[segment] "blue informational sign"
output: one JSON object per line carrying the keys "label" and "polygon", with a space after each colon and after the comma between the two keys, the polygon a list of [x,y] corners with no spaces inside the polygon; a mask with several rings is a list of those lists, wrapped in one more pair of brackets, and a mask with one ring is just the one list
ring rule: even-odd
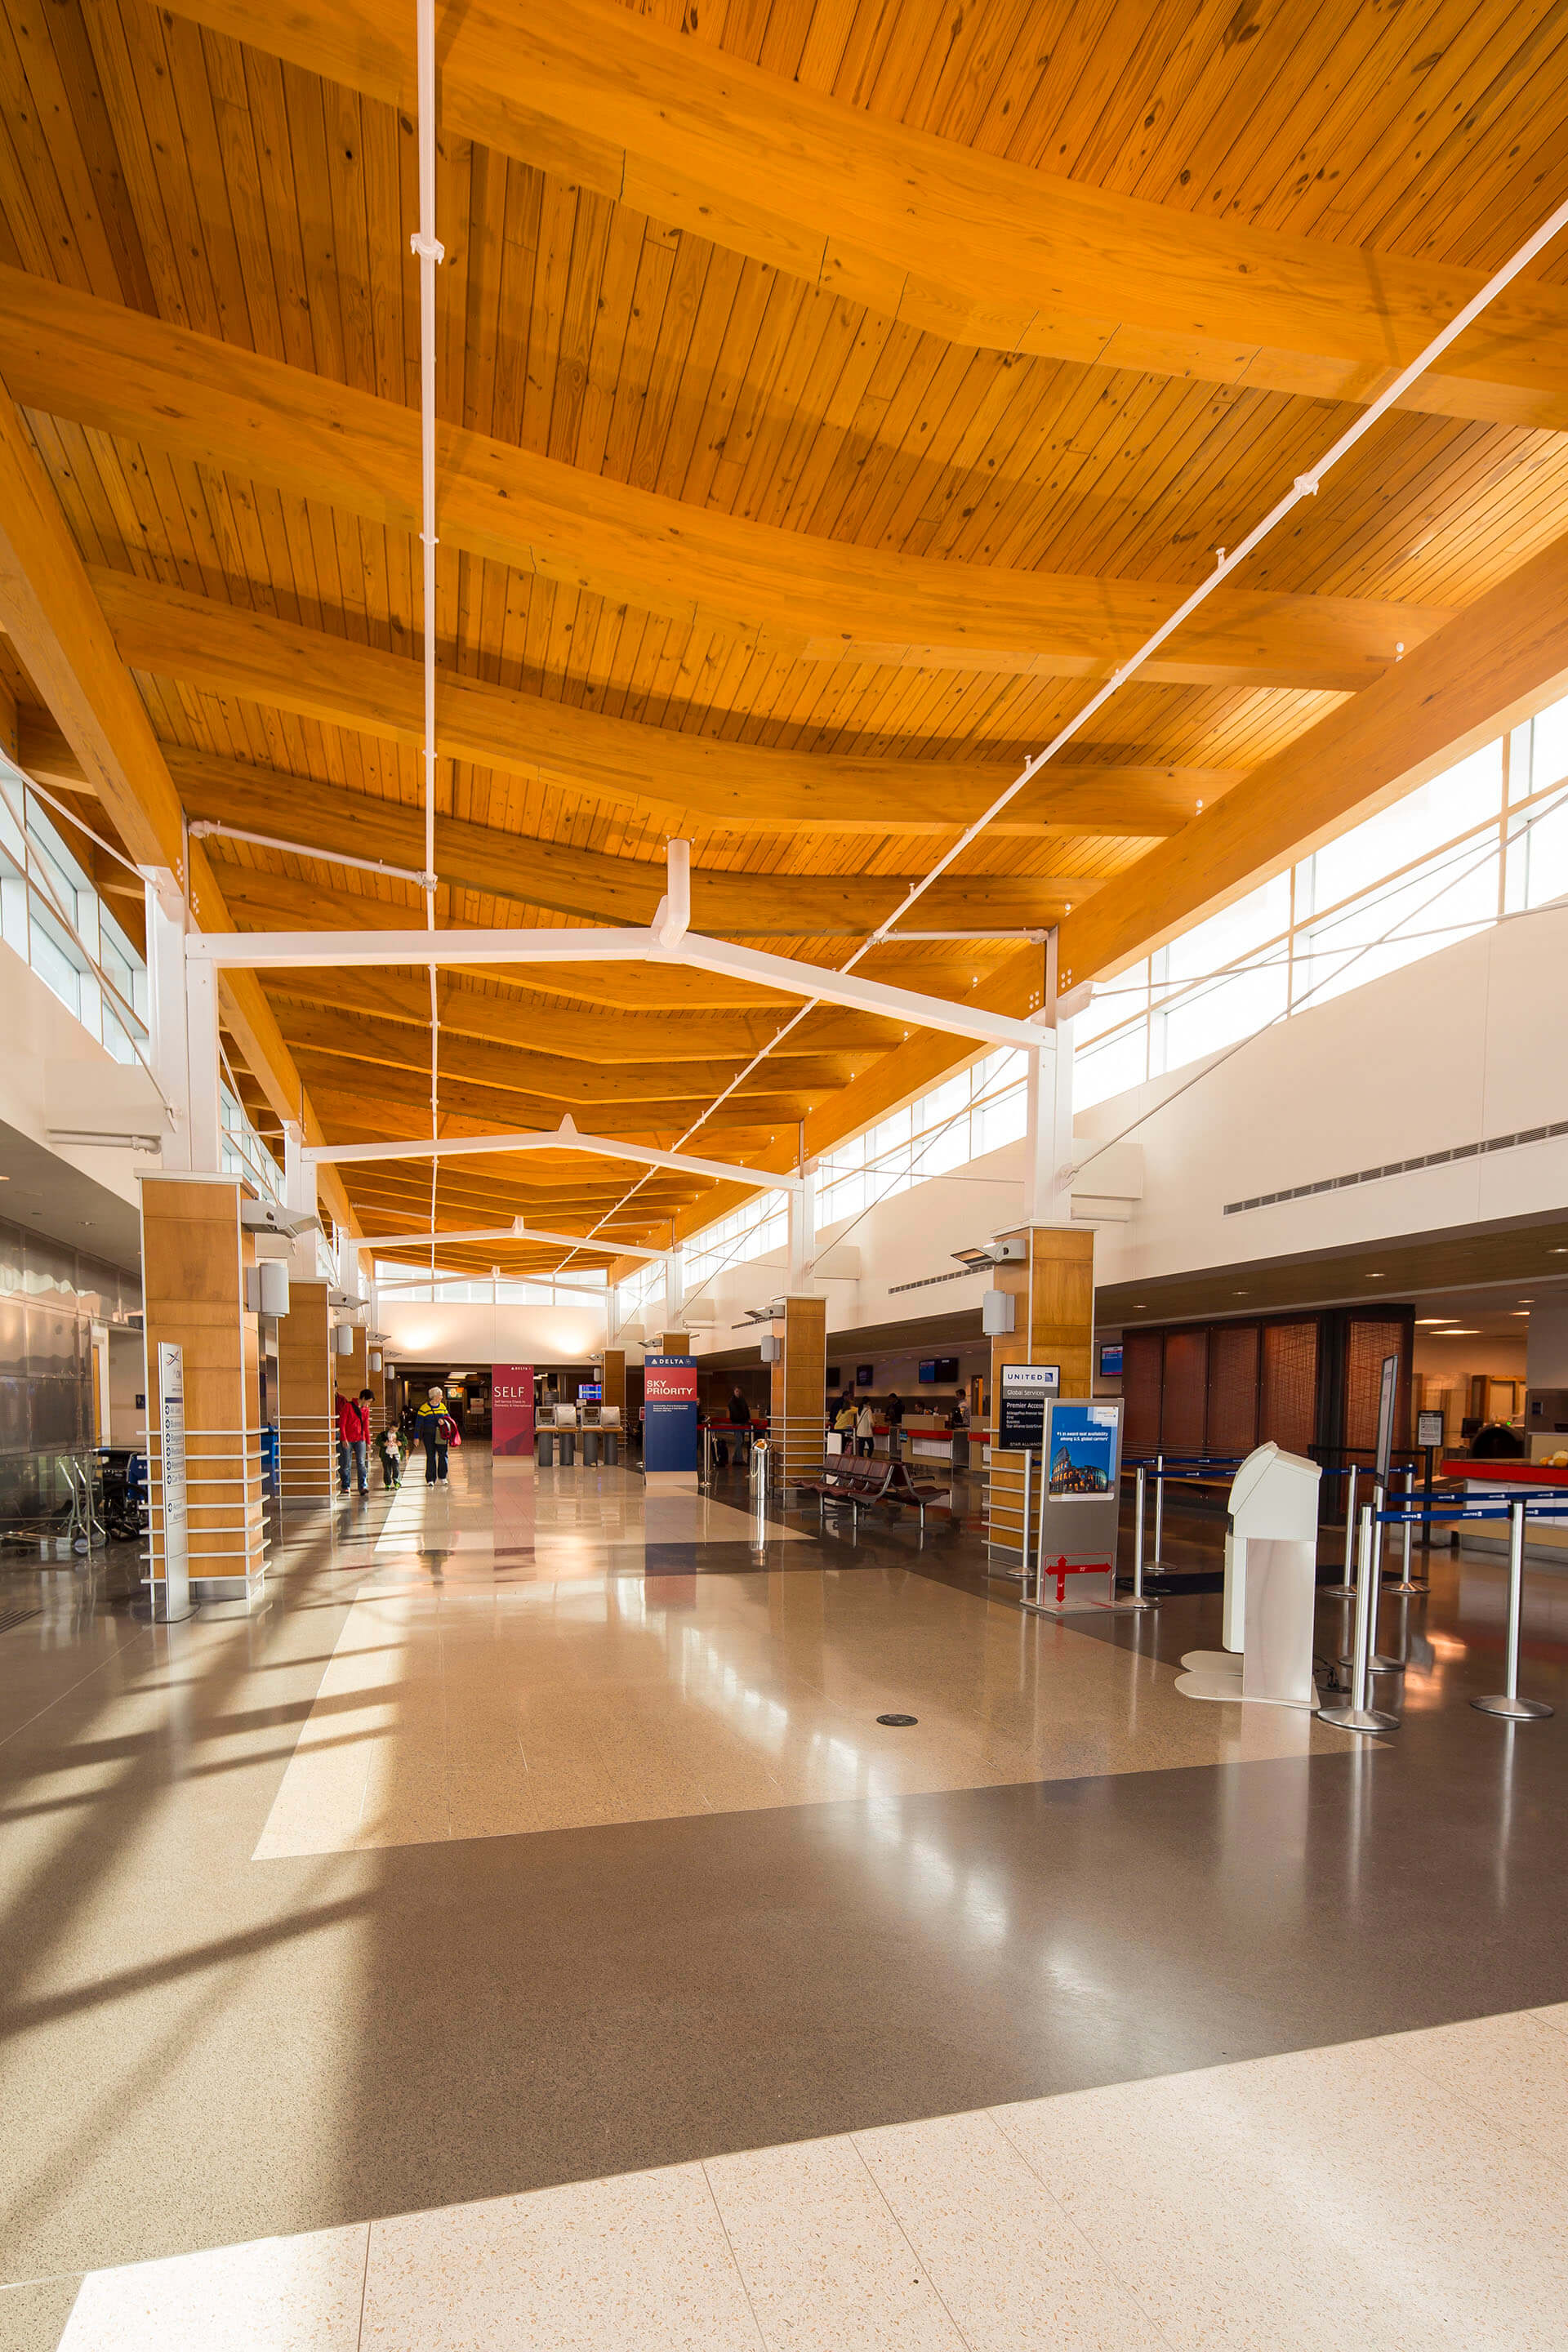
{"label": "blue informational sign", "polygon": [[1053,1501],[1102,1501],[1118,1494],[1120,1407],[1057,1402],[1050,1407],[1048,1451],[1048,1497]]}
{"label": "blue informational sign", "polygon": [[643,1465],[645,1473],[695,1472],[697,1465],[698,1394],[696,1360],[689,1356],[647,1355],[644,1367],[644,1430]]}

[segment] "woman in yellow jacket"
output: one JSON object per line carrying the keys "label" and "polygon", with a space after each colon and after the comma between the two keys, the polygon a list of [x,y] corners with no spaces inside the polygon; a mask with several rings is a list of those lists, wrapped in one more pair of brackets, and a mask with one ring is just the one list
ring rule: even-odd
{"label": "woman in yellow jacket", "polygon": [[447,1411],[444,1392],[438,1386],[431,1386],[426,1402],[420,1406],[416,1420],[415,1435],[424,1447],[426,1459],[426,1484],[432,1486],[446,1481],[448,1474],[447,1451],[453,1430],[453,1423]]}

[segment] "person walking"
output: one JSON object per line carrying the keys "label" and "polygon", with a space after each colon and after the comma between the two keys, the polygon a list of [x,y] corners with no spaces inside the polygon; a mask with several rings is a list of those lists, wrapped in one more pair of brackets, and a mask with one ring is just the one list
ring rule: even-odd
{"label": "person walking", "polygon": [[438,1386],[431,1386],[426,1401],[419,1407],[416,1423],[416,1433],[425,1451],[426,1462],[426,1485],[432,1486],[446,1482],[448,1475],[448,1450],[454,1425],[447,1411],[444,1392]]}
{"label": "person walking", "polygon": [[376,1441],[383,1473],[384,1489],[393,1489],[401,1483],[403,1454],[399,1431],[390,1424],[381,1431]]}
{"label": "person walking", "polygon": [[735,1456],[737,1466],[745,1467],[748,1459],[752,1423],[751,1408],[747,1399],[738,1381],[732,1389],[729,1402],[729,1419],[735,1435]]}
{"label": "person walking", "polygon": [[900,1457],[902,1427],[904,1410],[897,1390],[890,1390],[883,1411],[889,1428],[889,1453],[893,1461]]}
{"label": "person walking", "polygon": [[335,1398],[339,1446],[340,1491],[346,1496],[355,1482],[362,1496],[368,1492],[368,1416],[366,1406],[372,1393],[367,1391],[353,1400],[339,1394]]}
{"label": "person walking", "polygon": [[855,1423],[857,1456],[864,1457],[874,1456],[875,1420],[871,1401],[868,1396],[861,1403]]}

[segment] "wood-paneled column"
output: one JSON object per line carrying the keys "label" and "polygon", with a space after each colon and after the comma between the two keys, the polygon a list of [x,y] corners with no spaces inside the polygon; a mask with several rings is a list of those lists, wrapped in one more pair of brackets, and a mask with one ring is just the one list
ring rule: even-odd
{"label": "wood-paneled column", "polygon": [[[991,1420],[994,1430],[1000,1422],[1000,1370],[1010,1362],[1058,1365],[1060,1396],[1086,1398],[1092,1394],[1093,1286],[1093,1228],[1037,1225],[1016,1228],[1029,1244],[1027,1258],[1000,1264],[994,1269],[993,1286],[1016,1297],[1015,1332],[992,1339],[990,1372]],[[1017,1452],[1004,1453],[993,1445],[986,1495],[986,1541],[1001,1552],[1020,1553],[1024,1455]],[[1038,1468],[1031,1472],[1032,1500]]]}
{"label": "wood-paneled column", "polygon": [[826,1454],[826,1298],[818,1296],[787,1296],[783,1318],[773,1320],[772,1330],[782,1341],[781,1356],[771,1367],[770,1437],[774,1486],[787,1487],[800,1479],[820,1475]]}
{"label": "wood-paneled column", "polygon": [[626,1416],[626,1353],[624,1349],[606,1349],[604,1355],[602,1370],[603,1405],[620,1409],[624,1426]]}
{"label": "wood-paneled column", "polygon": [[690,1353],[690,1335],[685,1330],[665,1331],[661,1336],[659,1352],[668,1355],[684,1356]]}
{"label": "wood-paneled column", "polygon": [[265,1575],[266,1535],[262,1482],[258,1317],[246,1307],[247,1271],[255,1264],[253,1237],[240,1224],[240,1203],[251,1189],[234,1177],[143,1177],[141,1206],[153,1578],[162,1580],[163,1474],[158,1393],[159,1343],[176,1343],[183,1350],[189,1579],[193,1599],[252,1599],[259,1592]]}
{"label": "wood-paneled column", "polygon": [[289,1312],[279,1323],[280,1495],[285,1505],[330,1503],[335,1490],[337,1435],[333,1406],[335,1360],[331,1353],[331,1317],[328,1283],[321,1279],[290,1283]]}

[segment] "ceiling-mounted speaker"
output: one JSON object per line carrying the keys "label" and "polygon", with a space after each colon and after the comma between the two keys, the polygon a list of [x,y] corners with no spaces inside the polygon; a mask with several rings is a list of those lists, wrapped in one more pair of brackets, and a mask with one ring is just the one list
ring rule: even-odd
{"label": "ceiling-mounted speaker", "polygon": [[378,1351],[370,1353],[369,1361],[369,1370],[379,1372],[382,1369],[383,1365],[382,1354]]}
{"label": "ceiling-mounted speaker", "polygon": [[263,1259],[255,1269],[259,1276],[259,1308],[262,1313],[277,1318],[288,1316],[289,1309],[289,1267],[287,1259]]}
{"label": "ceiling-mounted speaker", "polygon": [[982,1295],[983,1329],[986,1336],[1004,1336],[1013,1333],[1016,1328],[1016,1297],[1015,1294],[990,1288]]}
{"label": "ceiling-mounted speaker", "polygon": [[760,1342],[761,1359],[765,1363],[772,1364],[780,1361],[783,1356],[783,1341],[776,1334],[767,1333],[763,1336]]}
{"label": "ceiling-mounted speaker", "polygon": [[340,1356],[348,1356],[353,1352],[355,1334],[352,1326],[344,1324],[333,1327],[332,1339],[333,1350]]}

